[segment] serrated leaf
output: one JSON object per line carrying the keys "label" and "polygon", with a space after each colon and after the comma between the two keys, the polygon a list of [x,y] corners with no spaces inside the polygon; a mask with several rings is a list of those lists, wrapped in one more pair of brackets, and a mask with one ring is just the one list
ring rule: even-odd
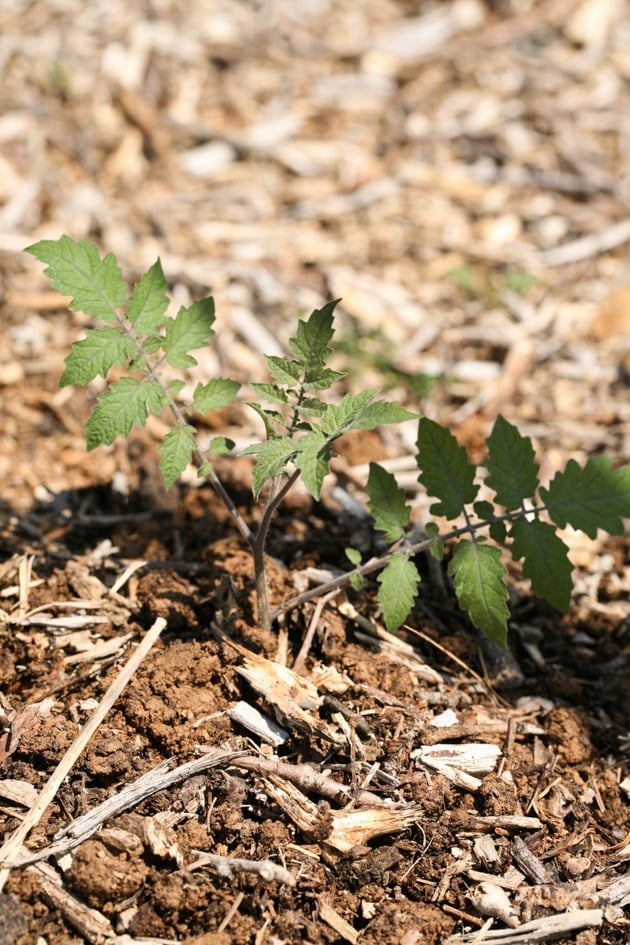
{"label": "serrated leaf", "polygon": [[212,438],[207,447],[207,453],[214,455],[221,455],[231,451],[235,448],[235,442],[230,438],[222,436],[217,436]]}
{"label": "serrated leaf", "polygon": [[286,404],[288,403],[288,397],[285,391],[277,385],[268,383],[258,383],[252,382],[251,385],[252,389],[261,397],[267,401],[275,403]]}
{"label": "serrated leaf", "polygon": [[274,410],[264,408],[259,403],[247,401],[246,405],[252,408],[260,417],[264,424],[267,437],[270,440],[279,437],[279,430],[285,426],[284,419],[280,413]]}
{"label": "serrated leaf", "polygon": [[610,458],[604,454],[589,459],[582,469],[574,459],[569,460],[564,470],[556,474],[548,489],[543,488],[539,490],[551,518],[558,526],[564,528],[567,524],[586,533],[590,538],[595,538],[599,528],[613,535],[622,535],[624,531],[623,517],[630,518],[630,467],[612,468]]}
{"label": "serrated leaf", "polygon": [[380,425],[405,421],[417,417],[417,415],[396,404],[383,400],[375,400],[378,390],[372,389],[356,394],[346,394],[338,405],[329,404],[323,414],[321,425],[323,431],[334,438],[352,429],[371,429]]}
{"label": "serrated leaf", "polygon": [[514,560],[523,559],[523,573],[530,581],[535,593],[563,613],[568,612],[573,584],[572,577],[573,568],[568,556],[569,549],[558,535],[554,526],[538,519],[530,521],[522,518],[514,521],[510,529],[510,536],[513,540],[511,552]]}
{"label": "serrated leaf", "polygon": [[100,445],[110,445],[117,436],[127,436],[133,424],[144,426],[149,411],[158,414],[164,402],[162,390],[156,381],[149,379],[139,381],[134,378],[125,377],[110,386],[108,390],[99,396],[96,406],[87,424],[87,448],[92,449]]}
{"label": "serrated leaf", "polygon": [[118,328],[110,327],[104,327],[96,329],[88,329],[83,339],[73,343],[71,351],[65,361],[65,368],[60,379],[60,387],[76,384],[87,384],[99,375],[105,378],[110,368],[115,365],[124,367],[135,352],[135,344],[131,338],[122,334]]}
{"label": "serrated leaf", "polygon": [[318,368],[313,368],[309,371],[305,373],[304,381],[302,386],[304,390],[310,392],[328,390],[337,382],[346,376],[345,372],[340,372],[326,367]]}
{"label": "serrated leaf", "polygon": [[70,310],[79,310],[108,322],[116,321],[118,315],[116,311],[126,303],[127,288],[114,255],[110,253],[101,259],[96,247],[86,238],[76,241],[65,235],[57,240],[43,240],[25,249],[48,266],[44,272],[50,277],[53,287],[65,295],[70,295],[72,299],[69,306]]}
{"label": "serrated leaf", "polygon": [[508,593],[505,581],[506,570],[501,560],[501,552],[499,548],[481,543],[462,539],[458,542],[448,566],[448,574],[453,578],[455,590],[460,607],[468,613],[473,624],[495,642],[505,647],[507,640],[507,624],[509,613],[507,605]]}
{"label": "serrated leaf", "polygon": [[431,506],[431,513],[444,516],[448,519],[455,519],[462,513],[465,505],[474,501],[480,487],[474,483],[475,467],[469,461],[464,449],[449,430],[424,416],[419,422],[417,463],[420,470],[419,480],[424,486],[428,494],[441,500]]}
{"label": "serrated leaf", "polygon": [[181,307],[175,318],[166,319],[166,334],[162,344],[166,359],[171,366],[182,369],[195,366],[198,361],[187,352],[202,347],[214,333],[211,328],[215,318],[214,309],[214,302],[211,297],[195,302],[187,308]]}
{"label": "serrated leaf", "polygon": [[487,441],[489,449],[486,466],[490,474],[486,480],[486,484],[495,491],[497,502],[509,510],[521,507],[525,499],[533,497],[538,486],[538,477],[539,465],[535,460],[535,453],[530,438],[522,436],[516,427],[498,415]]}
{"label": "serrated leaf", "polygon": [[300,403],[300,411],[302,414],[316,416],[320,417],[324,415],[328,405],[316,398],[308,397],[304,397]]}
{"label": "serrated leaf", "polygon": [[385,568],[379,573],[377,580],[380,585],[377,596],[381,607],[386,628],[391,632],[396,631],[408,616],[412,609],[420,581],[420,576],[413,562],[409,560],[403,552],[396,552],[390,558]]}
{"label": "serrated leaf", "polygon": [[200,413],[205,414],[212,410],[219,410],[231,402],[234,398],[240,388],[240,384],[233,380],[221,378],[215,378],[204,384],[198,383],[193,394],[193,403],[196,410]]}
{"label": "serrated leaf", "polygon": [[301,473],[303,483],[314,498],[319,499],[324,478],[328,473],[332,450],[330,442],[320,430],[312,430],[300,439],[297,444],[298,450],[295,462]]}
{"label": "serrated leaf", "polygon": [[297,382],[300,377],[301,373],[300,365],[295,361],[283,357],[267,355],[265,359],[269,372],[276,382],[280,384],[293,385]]}
{"label": "serrated leaf", "polygon": [[190,425],[176,427],[165,435],[160,446],[160,466],[165,488],[170,488],[177,480],[186,467],[191,461],[193,452],[196,448],[195,429]]}
{"label": "serrated leaf", "polygon": [[253,444],[242,451],[242,455],[257,455],[256,463],[253,473],[253,494],[257,499],[266,482],[281,474],[290,460],[294,457],[296,450],[296,445],[290,437],[278,437],[261,443]]}
{"label": "serrated leaf", "polygon": [[307,381],[309,372],[323,366],[332,352],[329,343],[334,333],[333,324],[334,310],[339,301],[339,299],[328,302],[320,309],[314,310],[306,321],[299,320],[295,337],[289,339],[289,345],[304,374]]}
{"label": "serrated leaf", "polygon": [[127,318],[132,323],[139,334],[155,334],[160,328],[164,322],[169,302],[166,292],[166,282],[159,258],[142,276],[135,287],[129,303]]}
{"label": "serrated leaf", "polygon": [[368,506],[374,518],[376,530],[383,532],[386,541],[392,544],[404,536],[406,526],[408,525],[411,511],[405,500],[405,493],[398,485],[393,475],[376,463],[369,463],[369,474],[366,488],[369,497]]}

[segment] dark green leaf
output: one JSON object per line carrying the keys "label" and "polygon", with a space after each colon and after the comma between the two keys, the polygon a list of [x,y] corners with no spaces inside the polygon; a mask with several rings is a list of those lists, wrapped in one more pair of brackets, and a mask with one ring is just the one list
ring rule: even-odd
{"label": "dark green leaf", "polygon": [[497,502],[509,510],[521,507],[525,499],[533,497],[538,486],[538,478],[539,464],[535,462],[535,453],[530,439],[521,435],[517,428],[498,415],[488,440],[489,454],[485,464],[490,474],[486,480],[486,484],[495,491]]}
{"label": "dark green leaf", "polygon": [[253,473],[253,494],[257,499],[266,482],[282,474],[287,464],[295,456],[296,444],[288,437],[280,437],[261,443],[253,444],[242,451],[243,455],[255,454],[257,458]]}
{"label": "dark green leaf", "polygon": [[507,623],[509,615],[507,604],[508,592],[505,580],[506,570],[502,562],[500,549],[494,546],[462,539],[458,542],[448,567],[448,574],[453,578],[455,590],[460,607],[469,614],[471,621],[492,640],[502,646],[506,646],[507,636]]}
{"label": "dark green leaf", "polygon": [[314,498],[319,500],[323,480],[328,473],[331,456],[331,445],[325,436],[318,430],[313,430],[301,438],[297,443],[298,451],[295,462],[301,473],[303,483]]}
{"label": "dark green leaf", "polygon": [[375,463],[370,463],[367,485],[367,491],[369,498],[368,505],[375,521],[375,530],[383,532],[386,541],[392,544],[404,536],[406,527],[409,522],[411,510],[406,502],[404,492],[397,484],[393,475]]}
{"label": "dark green leaf", "polygon": [[403,552],[397,552],[390,556],[387,566],[378,574],[377,580],[380,585],[377,597],[381,606],[385,624],[388,631],[393,632],[398,629],[411,612],[420,582],[420,576],[413,562],[409,560]]}
{"label": "dark green leaf", "polygon": [[274,384],[266,383],[255,383],[251,382],[251,388],[262,398],[273,403],[288,404],[288,397],[286,392],[281,388]]}
{"label": "dark green leaf", "polygon": [[604,455],[590,458],[582,469],[574,459],[569,460],[563,472],[557,473],[547,489],[541,488],[540,493],[552,519],[562,529],[568,524],[583,531],[592,538],[596,537],[597,529],[602,529],[613,535],[622,535],[624,531],[623,517],[630,518],[630,466],[612,469],[610,458]]}
{"label": "dark green leaf", "polygon": [[291,386],[295,384],[300,377],[301,373],[300,365],[295,361],[283,357],[275,356],[265,356],[265,361],[272,376],[279,384],[283,384]]}
{"label": "dark green leaf", "polygon": [[572,578],[573,568],[568,556],[569,549],[557,534],[554,526],[537,518],[531,521],[521,518],[513,522],[510,529],[510,536],[513,540],[512,556],[515,560],[523,559],[523,573],[531,582],[534,592],[540,597],[546,600],[560,611],[566,613],[569,607],[573,583]]}
{"label": "dark green leaf", "polygon": [[448,430],[436,422],[424,417],[419,422],[417,463],[420,470],[419,480],[424,486],[429,496],[437,497],[440,501],[431,506],[432,513],[444,516],[448,519],[456,519],[463,511],[465,505],[474,501],[479,487],[474,482],[476,468],[468,460],[465,450]]}

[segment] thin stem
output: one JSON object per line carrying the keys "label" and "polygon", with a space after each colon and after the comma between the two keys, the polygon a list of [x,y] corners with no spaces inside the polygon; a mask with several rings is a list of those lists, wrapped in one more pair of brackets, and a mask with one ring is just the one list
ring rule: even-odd
{"label": "thin stem", "polygon": [[[271,610],[269,619],[273,620],[282,614],[307,602],[348,586],[355,575],[362,577],[384,568],[391,558],[392,548],[386,554],[373,558],[349,571],[289,599]],[[474,533],[485,527],[489,527],[492,522],[486,520],[479,522],[470,522],[441,536],[436,536],[443,543],[466,533],[470,534],[474,537]],[[412,556],[427,550],[435,539],[429,538],[409,545],[407,551],[408,555]],[[512,521],[523,517],[523,511],[519,509],[494,518],[492,521]],[[544,511],[545,505],[527,510],[527,513]]]}
{"label": "thin stem", "polygon": [[265,546],[271,520],[277,508],[292,486],[297,480],[300,474],[299,470],[295,470],[288,478],[282,487],[278,488],[279,479],[274,479],[262,519],[256,533],[252,547],[255,575],[255,583],[257,599],[258,621],[262,629],[270,629],[273,616],[269,606],[269,601],[267,575],[265,565]]}

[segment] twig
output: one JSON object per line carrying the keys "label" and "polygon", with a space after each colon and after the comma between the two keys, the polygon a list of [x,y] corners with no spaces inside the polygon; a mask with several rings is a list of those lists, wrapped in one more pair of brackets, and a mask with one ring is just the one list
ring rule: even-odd
{"label": "twig", "polygon": [[547,251],[541,254],[540,261],[544,266],[559,266],[583,260],[621,246],[630,240],[630,219],[626,219],[598,233],[592,234]]}
{"label": "twig", "polygon": [[297,673],[301,673],[307,656],[311,646],[324,607],[334,598],[336,591],[334,591],[318,599],[301,647],[299,652],[294,662],[293,671]]}
{"label": "twig", "polygon": [[3,845],[0,849],[0,892],[4,887],[10,871],[9,862],[19,849],[32,828],[36,826],[72,768],[106,715],[117,699],[167,625],[163,618],[158,618],[147,633],[108,690],[97,708],[81,730],[77,738],[65,753],[35,802],[20,825]]}
{"label": "twig", "polygon": [[164,790],[179,782],[187,779],[221,763],[231,762],[238,752],[214,749],[205,753],[200,757],[169,770],[173,759],[167,759],[123,789],[116,795],[106,800],[91,811],[87,812],[57,834],[54,843],[47,847],[18,857],[12,863],[7,863],[8,867],[21,866],[54,856],[62,855],[77,846],[92,835],[106,821],[139,803],[159,791]]}
{"label": "twig", "polygon": [[264,882],[279,882],[289,886],[295,886],[296,880],[291,872],[267,859],[258,861],[241,858],[235,858],[213,854],[202,851],[191,851],[198,854],[198,858],[191,864],[186,867],[186,871],[191,871],[204,866],[209,866],[221,877],[231,879],[239,872],[253,873],[258,875]]}

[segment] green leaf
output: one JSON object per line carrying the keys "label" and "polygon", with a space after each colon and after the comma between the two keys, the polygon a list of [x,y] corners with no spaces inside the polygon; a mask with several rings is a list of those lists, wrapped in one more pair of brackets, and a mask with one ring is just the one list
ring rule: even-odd
{"label": "green leaf", "polygon": [[166,288],[166,282],[159,258],[143,275],[134,289],[129,305],[127,317],[139,334],[155,334],[165,321],[165,315],[169,302],[165,292]]}
{"label": "green leaf", "polygon": [[265,361],[272,376],[279,384],[283,384],[291,386],[295,384],[300,377],[301,373],[300,365],[295,361],[283,357],[275,356],[265,356]]}
{"label": "green leaf", "polygon": [[288,462],[294,457],[296,450],[296,445],[290,437],[278,437],[262,443],[253,444],[242,451],[242,455],[248,455],[255,454],[257,458],[253,473],[253,494],[257,499],[266,482],[280,475],[284,470]]}
{"label": "green leaf", "polygon": [[321,426],[323,431],[332,437],[336,437],[352,429],[371,429],[380,425],[399,422],[416,418],[417,415],[396,404],[383,400],[374,400],[378,390],[372,389],[355,395],[346,393],[338,405],[329,404],[322,416]]}
{"label": "green leaf", "polygon": [[509,510],[521,507],[525,499],[533,497],[538,486],[538,478],[539,464],[535,462],[535,454],[530,438],[522,436],[516,427],[499,415],[487,440],[489,451],[486,466],[490,474],[486,480],[486,484],[495,491],[497,502]]}
{"label": "green leaf", "polygon": [[439,534],[439,529],[436,523],[432,522],[427,522],[424,529],[426,537],[430,540],[428,551],[436,560],[441,561],[444,556],[444,545]]}
{"label": "green leaf", "polygon": [[392,544],[404,536],[406,527],[409,522],[411,511],[405,500],[405,493],[398,485],[393,475],[376,463],[371,462],[369,466],[369,474],[367,484],[367,491],[369,498],[368,505],[375,521],[375,530],[383,532],[386,541]]}
{"label": "green leaf", "polygon": [[307,321],[299,320],[296,336],[289,340],[290,347],[308,382],[308,373],[323,366],[333,351],[328,345],[334,335],[333,322],[334,310],[340,300],[338,299],[329,302],[320,309],[313,310]]}
{"label": "green leaf", "polygon": [[490,521],[494,519],[494,506],[489,501],[477,501],[473,503],[473,508],[476,515],[481,521]]}
{"label": "green leaf", "polygon": [[479,486],[474,483],[475,467],[468,460],[465,449],[459,445],[456,439],[450,431],[424,416],[419,422],[417,463],[420,470],[419,480],[424,486],[429,496],[433,496],[441,500],[431,506],[431,513],[444,516],[448,519],[455,519],[463,512],[464,506],[475,499]]}
{"label": "green leaf", "polygon": [[105,378],[110,368],[114,365],[124,367],[135,352],[135,344],[131,338],[122,334],[117,327],[103,327],[86,331],[85,338],[72,344],[71,352],[65,360],[65,369],[59,381],[61,387],[73,384],[87,384],[99,375]]}
{"label": "green leaf", "polygon": [[150,379],[139,381],[134,378],[125,377],[116,383],[110,385],[109,389],[99,396],[97,404],[87,424],[87,448],[92,449],[100,445],[110,445],[117,436],[127,437],[133,424],[144,426],[149,411],[158,414],[163,405],[163,393],[158,383]]}
{"label": "green leaf", "polygon": [[207,447],[206,452],[212,455],[219,455],[230,452],[235,448],[235,442],[230,438],[222,436],[217,436],[212,438]]}
{"label": "green leaf", "polygon": [[381,607],[385,624],[388,631],[393,632],[398,629],[410,613],[414,603],[420,581],[420,576],[413,562],[409,560],[403,552],[397,552],[391,556],[385,568],[379,573],[377,580],[380,585],[377,596]]}
{"label": "green leaf", "polygon": [[240,387],[239,383],[229,379],[215,378],[204,384],[198,384],[193,394],[193,403],[195,408],[199,413],[204,414],[214,410],[219,410],[233,400],[237,393]]}
{"label": "green leaf", "polygon": [[338,381],[347,375],[345,373],[322,367],[310,370],[306,372],[303,384],[303,390],[312,392],[315,391],[328,390]]}
{"label": "green leaf", "polygon": [[25,250],[48,265],[45,272],[50,278],[54,288],[66,295],[73,296],[68,308],[81,311],[108,322],[115,321],[118,317],[117,310],[126,303],[127,288],[114,255],[110,253],[101,260],[97,248],[87,239],[76,241],[65,235],[57,240],[43,240],[30,246]]}
{"label": "green leaf", "polygon": [[288,404],[288,397],[286,392],[277,385],[268,383],[258,383],[252,382],[251,387],[259,396],[265,400],[273,403]]}
{"label": "green leaf", "polygon": [[274,410],[264,408],[259,403],[247,401],[246,405],[252,408],[260,417],[263,421],[266,433],[268,439],[274,439],[280,436],[281,429],[285,427],[285,423],[284,419],[280,413]]}
{"label": "green leaf", "polygon": [[361,563],[361,559],[362,557],[361,553],[358,549],[351,547],[347,547],[344,551],[346,557],[355,567]]}
{"label": "green leaf", "polygon": [[166,319],[166,333],[162,346],[169,364],[174,367],[182,369],[195,366],[198,361],[187,352],[197,348],[204,346],[213,333],[211,327],[215,319],[214,308],[214,302],[212,298],[207,298],[194,303],[187,308],[181,307],[175,318]]}
{"label": "green leaf", "polygon": [[612,535],[622,535],[624,531],[623,517],[630,518],[630,466],[612,469],[610,458],[604,455],[590,458],[582,469],[574,459],[569,460],[564,470],[556,474],[548,489],[540,488],[540,494],[553,521],[562,529],[569,523],[573,528],[582,530],[592,539],[600,528]]}
{"label": "green leaf", "polygon": [[300,471],[304,485],[315,499],[319,499],[323,481],[329,470],[329,466],[332,453],[332,447],[329,441],[320,430],[312,430],[300,439],[297,444],[298,451],[295,462]]}
{"label": "green leaf", "polygon": [[191,461],[193,452],[196,448],[195,429],[189,425],[177,426],[164,437],[160,446],[160,466],[165,488],[170,488],[177,480],[186,467]]}
{"label": "green leaf", "polygon": [[523,518],[513,521],[510,530],[510,536],[513,540],[511,552],[514,560],[523,559],[523,573],[530,581],[535,593],[563,613],[568,612],[573,584],[572,579],[573,568],[568,556],[568,547],[557,534],[554,526],[538,519],[528,521]]}
{"label": "green leaf", "polygon": [[505,544],[507,533],[506,523],[504,521],[494,520],[489,524],[489,534],[493,541],[500,545]]}
{"label": "green leaf", "polygon": [[506,570],[501,560],[501,552],[499,548],[481,543],[462,539],[458,542],[448,567],[448,574],[453,578],[455,590],[460,607],[469,614],[471,621],[493,641],[505,647],[507,640],[507,623],[509,615],[507,604],[508,592],[505,580]]}
{"label": "green leaf", "polygon": [[174,379],[168,382],[167,391],[169,395],[173,397],[177,397],[182,391],[186,385],[184,380]]}

